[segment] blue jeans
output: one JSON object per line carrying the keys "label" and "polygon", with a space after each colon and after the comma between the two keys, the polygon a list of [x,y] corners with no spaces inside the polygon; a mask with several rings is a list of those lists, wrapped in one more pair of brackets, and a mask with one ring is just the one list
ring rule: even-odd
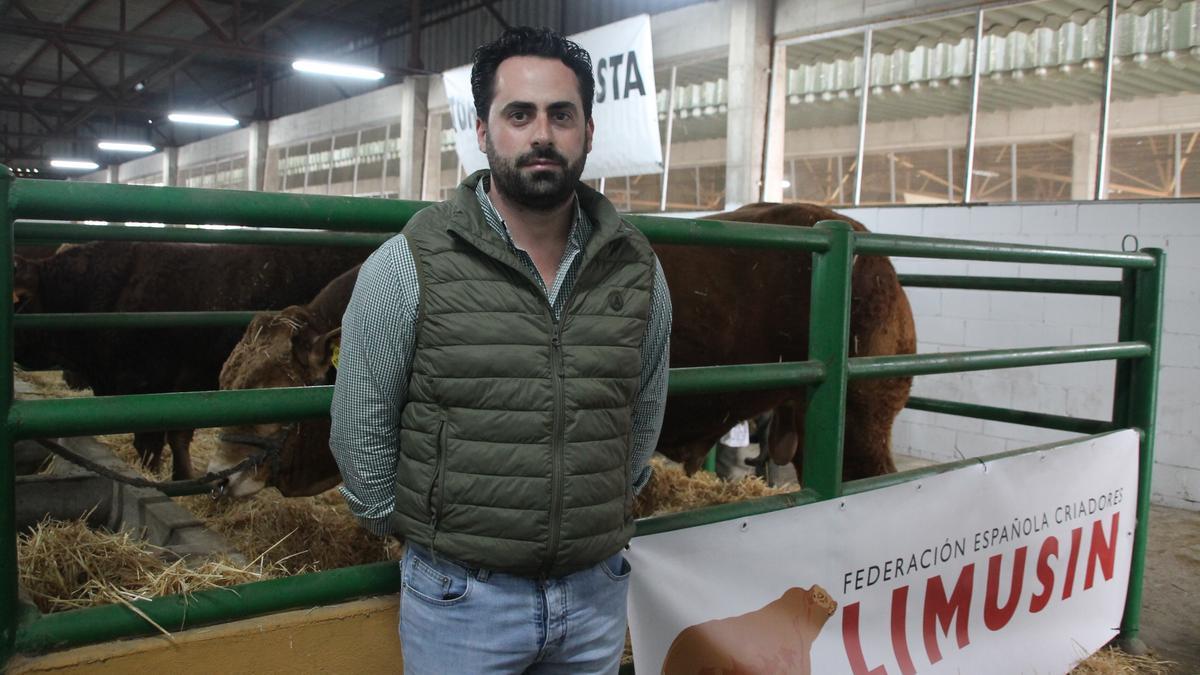
{"label": "blue jeans", "polygon": [[466,567],[440,555],[435,560],[425,548],[409,544],[401,562],[402,585],[399,629],[406,675],[458,675],[504,673],[552,674],[617,673],[626,635],[626,604],[630,567],[620,552],[590,568],[561,577],[543,580]]}

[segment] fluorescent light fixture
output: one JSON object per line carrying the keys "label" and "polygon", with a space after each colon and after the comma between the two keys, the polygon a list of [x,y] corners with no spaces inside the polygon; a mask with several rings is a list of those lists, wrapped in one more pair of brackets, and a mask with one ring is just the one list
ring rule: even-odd
{"label": "fluorescent light fixture", "polygon": [[328,62],[305,59],[298,59],[291,64],[296,71],[365,80],[378,80],[384,78],[384,73],[373,68]]}
{"label": "fluorescent light fixture", "polygon": [[224,115],[218,115],[180,112],[168,113],[168,119],[172,122],[226,127],[237,126],[240,122],[235,118]]}
{"label": "fluorescent light fixture", "polygon": [[146,153],[153,152],[157,149],[152,145],[141,143],[137,143],[110,141],[98,141],[98,149],[115,152]]}
{"label": "fluorescent light fixture", "polygon": [[51,159],[50,165],[56,168],[70,169],[94,170],[100,168],[96,162],[85,160]]}

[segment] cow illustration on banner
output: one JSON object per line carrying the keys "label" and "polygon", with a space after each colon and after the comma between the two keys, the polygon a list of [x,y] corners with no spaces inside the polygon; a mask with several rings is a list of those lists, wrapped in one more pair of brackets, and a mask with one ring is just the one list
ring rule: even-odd
{"label": "cow illustration on banner", "polygon": [[1136,496],[1138,436],[1127,430],[967,464],[953,470],[880,489],[745,518],[636,537],[627,556],[631,564],[630,621],[637,672],[677,675],[707,673],[853,673],[857,675],[913,675],[917,673],[1064,672],[1114,637],[1121,622],[1130,570]]}

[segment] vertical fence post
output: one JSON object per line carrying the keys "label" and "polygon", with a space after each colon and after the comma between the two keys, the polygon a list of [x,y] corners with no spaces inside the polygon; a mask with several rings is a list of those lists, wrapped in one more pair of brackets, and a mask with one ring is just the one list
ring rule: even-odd
{"label": "vertical fence post", "polygon": [[841,495],[846,396],[848,377],[848,346],[851,292],[851,272],[854,245],[852,228],[842,221],[821,221],[814,227],[830,234],[830,248],[826,252],[813,254],[809,336],[809,359],[821,361],[826,369],[826,378],[820,383],[811,387],[806,415],[803,455],[803,474],[800,478],[803,485],[814,490],[824,498],[832,498]]}
{"label": "vertical fence post", "polygon": [[[7,421],[13,397],[13,378],[12,374],[13,348],[12,309],[10,304],[10,310],[0,312],[0,363],[6,364],[7,372],[0,376],[0,448],[0,671],[12,654],[20,609],[17,590],[18,573],[16,547],[15,509],[15,464],[12,435]],[[4,268],[0,272],[0,296],[6,286],[12,292],[13,229],[9,206],[9,192],[14,179],[13,174],[7,166],[0,165],[0,260]]]}
{"label": "vertical fence post", "polygon": [[[1115,376],[1112,421],[1119,429],[1131,426],[1130,417],[1130,398],[1131,376],[1133,364],[1132,360],[1120,359],[1115,362]],[[1134,269],[1123,269],[1122,273],[1118,330],[1118,341],[1125,342],[1134,340],[1134,324],[1135,292],[1137,273]]]}
{"label": "vertical fence post", "polygon": [[1163,311],[1163,293],[1165,289],[1165,251],[1157,248],[1142,249],[1156,259],[1154,268],[1138,270],[1135,275],[1134,304],[1132,325],[1133,339],[1145,342],[1153,348],[1150,355],[1132,362],[1129,381],[1128,408],[1128,422],[1142,432],[1140,444],[1137,507],[1137,519],[1134,536],[1129,586],[1118,644],[1129,653],[1145,653],[1145,647],[1139,637],[1152,476],[1156,420],[1157,397]]}

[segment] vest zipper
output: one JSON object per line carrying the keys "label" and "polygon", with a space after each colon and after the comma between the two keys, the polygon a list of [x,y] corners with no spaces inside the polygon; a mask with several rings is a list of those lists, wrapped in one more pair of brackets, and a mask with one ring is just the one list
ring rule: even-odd
{"label": "vest zipper", "polygon": [[[445,470],[444,465],[445,443],[445,430],[446,424],[444,420],[438,426],[436,457],[433,477],[431,481],[427,501],[427,507],[431,514],[431,527],[432,531],[430,545],[431,556],[436,562],[436,541],[444,496],[444,478]],[[434,492],[436,488],[437,494],[436,504],[434,500]]]}
{"label": "vest zipper", "polygon": [[551,340],[551,362],[554,397],[554,414],[551,443],[553,465],[550,522],[550,532],[548,546],[548,553],[543,574],[548,576],[556,560],[560,543],[563,494],[563,454],[565,450],[563,446],[563,430],[565,426],[564,393],[561,335],[561,323],[552,317],[553,330]]}

